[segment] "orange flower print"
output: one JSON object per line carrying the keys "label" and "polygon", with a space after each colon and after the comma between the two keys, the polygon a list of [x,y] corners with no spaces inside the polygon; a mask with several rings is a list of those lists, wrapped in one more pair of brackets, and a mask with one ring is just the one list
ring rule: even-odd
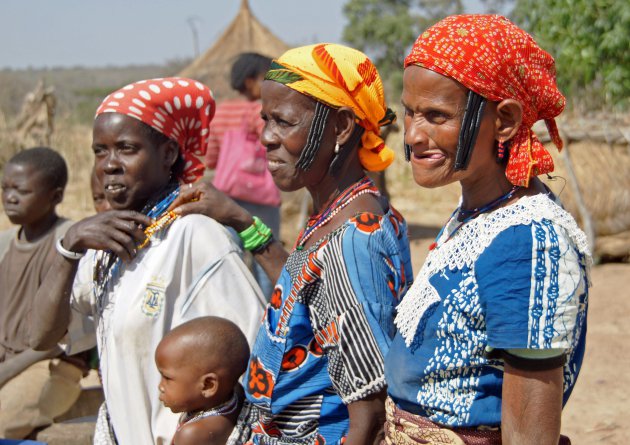
{"label": "orange flower print", "polygon": [[297,345],[286,352],[283,358],[281,368],[284,371],[292,371],[297,369],[304,364],[308,356],[308,352],[306,347],[302,345]]}
{"label": "orange flower print", "polygon": [[282,287],[278,286],[276,287],[275,287],[271,296],[270,302],[270,306],[274,309],[278,310],[281,306],[282,300]]}
{"label": "orange flower print", "polygon": [[362,213],[355,218],[354,221],[358,230],[367,233],[372,233],[380,228],[380,219],[377,215],[370,213]]}
{"label": "orange flower print", "polygon": [[257,357],[253,357],[250,361],[247,385],[248,392],[255,398],[261,399],[262,397],[270,398],[272,394],[274,386],[274,382],[272,374],[267,371]]}

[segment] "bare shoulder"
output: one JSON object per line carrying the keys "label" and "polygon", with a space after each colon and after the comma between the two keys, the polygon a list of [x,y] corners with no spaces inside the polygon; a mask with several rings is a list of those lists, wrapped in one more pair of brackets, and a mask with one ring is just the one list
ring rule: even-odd
{"label": "bare shoulder", "polygon": [[224,445],[233,429],[234,423],[228,418],[221,416],[212,416],[194,422],[183,425],[176,433],[174,437],[174,445]]}

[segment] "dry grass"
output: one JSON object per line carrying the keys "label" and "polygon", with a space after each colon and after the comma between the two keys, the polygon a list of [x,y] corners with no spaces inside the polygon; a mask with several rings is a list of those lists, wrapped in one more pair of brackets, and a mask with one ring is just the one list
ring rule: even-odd
{"label": "dry grass", "polygon": [[[630,162],[627,147],[595,147],[591,144],[572,144],[571,153],[578,179],[588,187],[584,190],[586,203],[595,220],[599,221],[597,233],[602,234],[619,228],[610,223],[611,219],[627,223],[628,189],[620,186],[614,175],[623,178]],[[396,160],[387,170],[386,177],[392,203],[405,217],[409,223],[411,239],[428,238],[434,236],[455,207],[459,198],[460,188],[458,184],[432,190],[420,188],[414,183],[410,167],[404,160],[402,152],[402,131],[389,135],[388,145],[396,151]],[[76,123],[75,119],[61,119],[57,121],[51,145],[63,155],[69,167],[70,178],[63,203],[59,207],[59,214],[74,220],[78,220],[93,213],[89,180],[93,159],[91,144],[91,128],[87,125]],[[298,217],[302,204],[304,192],[283,194],[283,210],[282,239],[288,245],[292,245],[299,231]],[[548,184],[561,198],[569,210],[578,218],[577,212],[571,191],[562,178]],[[0,115],[0,160],[7,157],[6,133],[3,129],[4,117]],[[549,148],[556,161],[556,175],[566,177],[564,166],[555,149]],[[0,216],[0,230],[11,226],[3,212]],[[602,156],[601,151],[615,151]],[[615,209],[624,211],[615,215]],[[608,178],[606,183],[602,182],[604,178]],[[593,171],[594,163],[598,167]],[[626,249],[627,242],[621,248]]]}

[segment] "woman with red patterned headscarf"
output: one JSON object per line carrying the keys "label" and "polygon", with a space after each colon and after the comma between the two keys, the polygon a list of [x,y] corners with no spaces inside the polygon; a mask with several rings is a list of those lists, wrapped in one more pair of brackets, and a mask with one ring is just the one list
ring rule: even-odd
{"label": "woman with red patterned headscarf", "polygon": [[[136,82],[109,94],[97,110],[93,128],[94,169],[112,209],[79,221],[57,243],[58,255],[37,296],[38,305],[33,310],[31,341],[37,348],[49,348],[60,340],[71,353],[91,347],[96,339],[108,415],[99,418],[106,421],[104,428],[97,431],[96,443],[107,443],[110,433],[121,444],[144,444],[169,443],[177,427],[178,417],[162,405],[158,388],[161,377],[153,363],[153,353],[163,335],[173,327],[193,318],[206,315],[220,316],[234,321],[252,341],[262,314],[263,296],[241,259],[240,252],[224,227],[207,217],[199,215],[179,217],[166,209],[180,193],[180,187],[189,187],[203,172],[202,158],[207,145],[207,128],[213,116],[215,106],[211,91],[199,82],[183,78],[164,78]],[[77,269],[88,273],[77,275]]]}
{"label": "woman with red patterned headscarf", "polygon": [[584,350],[590,257],[585,235],[537,176],[554,170],[551,157],[532,131],[533,123],[543,118],[558,149],[562,146],[554,119],[564,108],[564,98],[556,87],[554,60],[526,33],[500,15],[462,15],[445,18],[419,36],[405,62],[402,99],[405,110],[405,150],[417,184],[435,189],[459,181],[462,194],[460,203],[435,240],[419,275],[399,306],[396,322],[398,332],[386,359],[386,379],[388,384],[386,444],[549,444],[566,443],[566,438],[560,439],[561,411],[578,377]]}

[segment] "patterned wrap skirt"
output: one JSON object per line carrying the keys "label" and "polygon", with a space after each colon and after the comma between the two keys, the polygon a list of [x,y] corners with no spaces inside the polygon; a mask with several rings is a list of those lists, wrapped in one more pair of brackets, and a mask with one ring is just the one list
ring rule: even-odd
{"label": "patterned wrap skirt", "polygon": [[[456,428],[452,429],[441,426],[421,416],[413,414],[398,408],[392,399],[388,397],[386,401],[386,412],[385,439],[380,445],[415,445],[419,444],[440,445],[502,445],[501,432],[499,428],[486,429],[468,428]],[[560,436],[559,445],[572,445],[568,437]]]}

